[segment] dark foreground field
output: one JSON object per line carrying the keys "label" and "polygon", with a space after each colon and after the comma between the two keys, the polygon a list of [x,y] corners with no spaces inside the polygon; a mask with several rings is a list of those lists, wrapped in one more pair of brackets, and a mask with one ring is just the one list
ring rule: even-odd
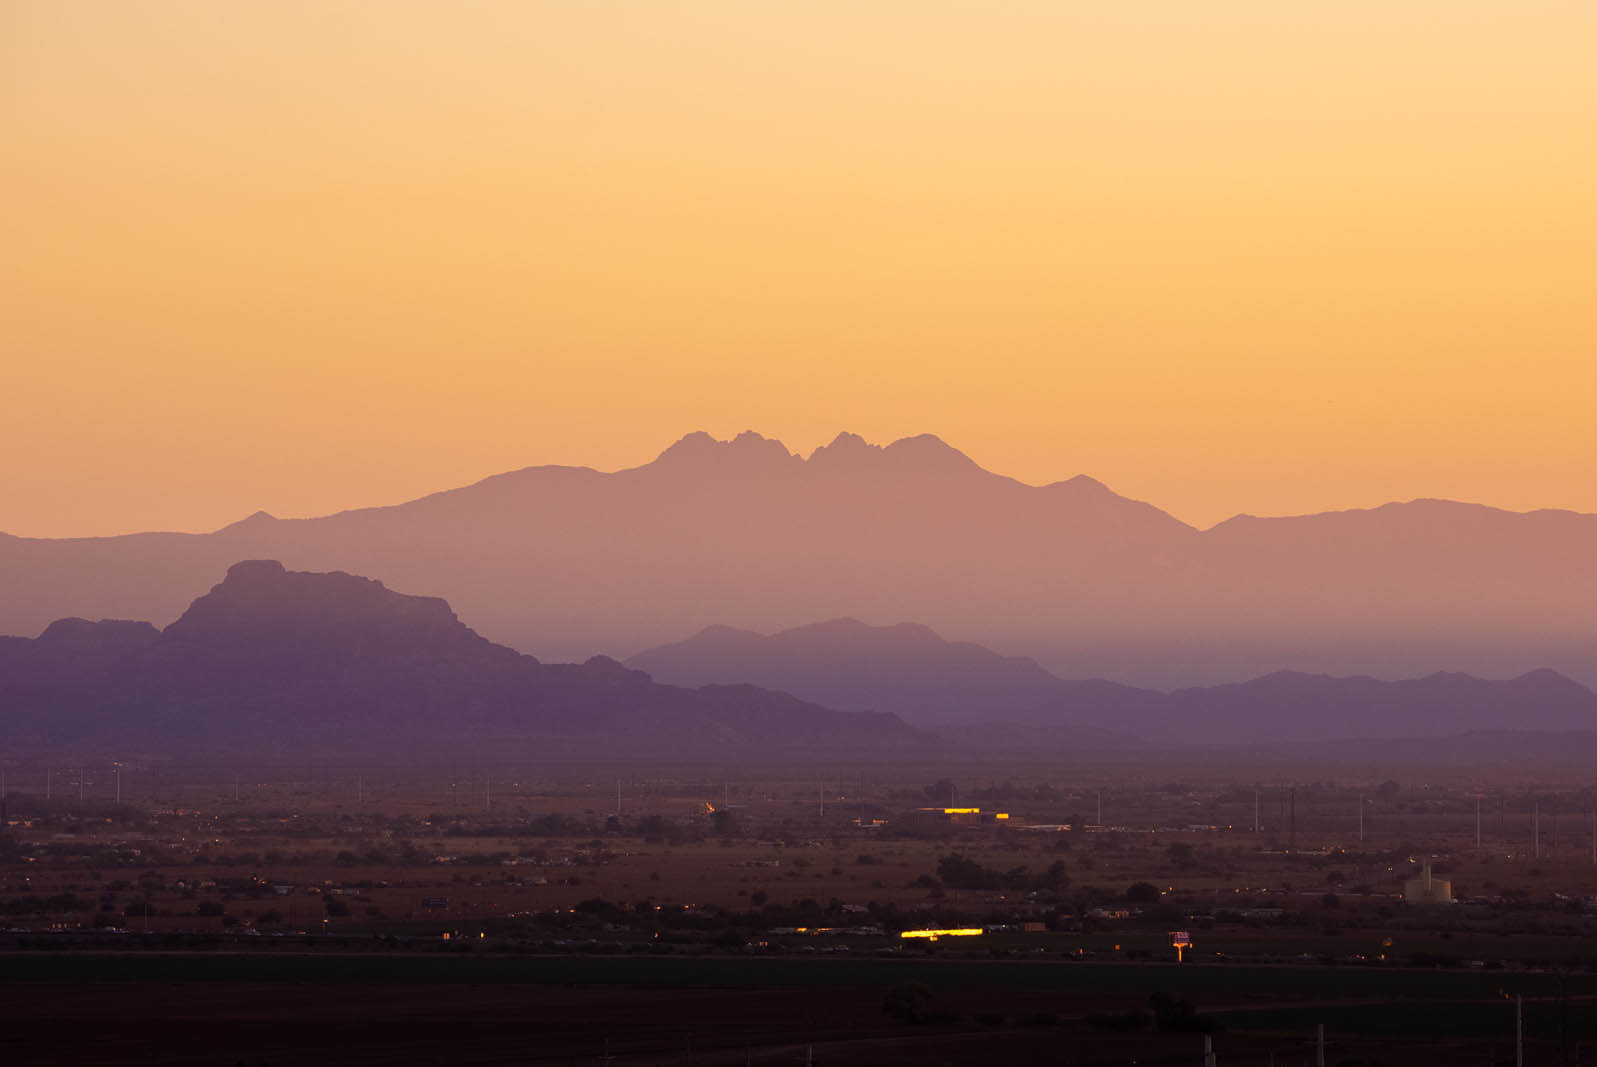
{"label": "dark foreground field", "polygon": [[[0,957],[0,1019],[6,1064],[232,1064],[604,1064],[636,1064],[793,1064],[811,1052],[817,1064],[1199,1064],[1203,1038],[1194,1032],[1154,1032],[1143,1020],[1095,1018],[1145,1011],[1155,991],[1189,1002],[1219,1025],[1214,1048],[1224,1065],[1314,1063],[1314,1024],[1327,1024],[1327,1064],[1488,1064],[1513,1058],[1513,1007],[1504,992],[1526,995],[1527,1064],[1571,1064],[1597,1056],[1597,976],[1271,967],[953,961],[462,957],[227,954],[19,954]],[[932,1021],[902,1024],[883,1015],[884,997],[918,985],[929,991]]]}

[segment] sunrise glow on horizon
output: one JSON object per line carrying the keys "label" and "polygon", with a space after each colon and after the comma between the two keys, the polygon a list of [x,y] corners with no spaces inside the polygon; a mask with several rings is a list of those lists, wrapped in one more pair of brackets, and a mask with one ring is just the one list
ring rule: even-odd
{"label": "sunrise glow on horizon", "polygon": [[757,431],[805,454],[845,430],[876,442],[933,432],[986,468],[1038,485],[1084,473],[1203,527],[1239,512],[1287,515],[1432,495],[1509,507],[1596,510],[1597,204],[1597,7],[1582,3],[1086,4],[384,3],[0,3],[0,122],[10,149],[1,184],[0,532],[51,537],[219,527],[260,508],[289,517],[395,502],[534,463],[636,467],[689,431]]}

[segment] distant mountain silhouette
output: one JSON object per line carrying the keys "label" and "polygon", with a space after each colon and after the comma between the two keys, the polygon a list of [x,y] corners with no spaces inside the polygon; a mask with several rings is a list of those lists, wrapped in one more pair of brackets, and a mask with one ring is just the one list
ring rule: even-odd
{"label": "distant mountain silhouette", "polygon": [[1084,476],[1035,487],[987,471],[929,434],[876,447],[847,432],[805,458],[754,432],[723,442],[695,432],[644,466],[607,474],[575,467],[530,467],[402,504],[287,521],[260,513],[209,534],[142,534],[110,538],[49,540],[0,537],[0,632],[34,633],[61,615],[175,620],[194,590],[240,558],[277,558],[296,569],[378,574],[400,587],[443,596],[493,640],[560,660],[652,647],[718,622],[768,633],[826,617],[906,618],[1033,657],[1062,677],[1100,677],[1160,688],[1228,681],[1288,666],[1325,673],[1407,676],[1445,669],[1505,677],[1545,664],[1597,685],[1597,517],[1550,510],[1521,514],[1431,499],[1298,518],[1235,518],[1203,532]]}
{"label": "distant mountain silhouette", "polygon": [[[505,760],[622,755],[691,758],[755,755],[770,759],[925,752],[936,742],[887,714],[843,714],[745,684],[687,689],[662,685],[603,656],[579,664],[547,664],[486,640],[460,622],[443,599],[397,594],[376,581],[342,573],[293,573],[274,560],[236,563],[219,583],[162,632],[142,624],[65,622],[54,624],[34,641],[9,640],[0,663],[0,727],[12,744],[65,747],[95,746],[161,754],[204,753],[301,758],[436,759],[453,755]],[[68,640],[78,648],[75,671],[65,673],[57,647]]]}
{"label": "distant mountain silhouette", "polygon": [[[1148,719],[1161,715],[1169,699],[1163,694],[1100,680],[1063,681],[1026,657],[1005,657],[972,642],[947,642],[928,627],[909,623],[873,627],[853,619],[838,619],[783,631],[770,636],[719,626],[709,627],[685,641],[640,652],[626,662],[663,681],[692,686],[733,679],[785,691],[832,707],[890,711],[918,725],[940,728],[985,723],[1050,727],[1096,725],[1104,731],[1117,716],[1131,710]],[[1122,733],[1121,744],[1134,741]],[[1114,740],[1099,734],[1098,742]]]}
{"label": "distant mountain silhouette", "polygon": [[110,668],[154,644],[161,633],[150,623],[115,620],[92,622],[79,618],[64,618],[52,623],[38,638],[0,637],[0,684],[16,690]]}
{"label": "distant mountain silhouette", "polygon": [[1027,658],[1005,657],[969,642],[946,642],[927,627],[910,624],[873,627],[852,619],[839,619],[767,635],[713,626],[684,641],[641,652],[627,662],[664,681],[690,685],[739,681],[778,689],[834,707],[883,709],[977,746],[1048,747],[1069,740],[1073,747],[1126,747],[1135,737],[1152,744],[1272,745],[1333,739],[1433,738],[1475,731],[1597,731],[1597,695],[1559,673],[1543,668],[1503,682],[1454,673],[1401,681],[1281,671],[1243,683],[1184,689],[1168,694],[1097,680],[1062,680]]}
{"label": "distant mountain silhouette", "polygon": [[1486,680],[1459,673],[1439,673],[1417,679],[1386,681],[1365,677],[1337,677],[1282,671],[1239,684],[1180,690],[1170,695],[1174,717],[1167,736],[1172,740],[1205,743],[1271,743],[1328,739],[1391,739],[1447,736],[1480,731],[1552,732],[1597,730],[1597,694],[1553,670],[1539,669],[1509,680]]}

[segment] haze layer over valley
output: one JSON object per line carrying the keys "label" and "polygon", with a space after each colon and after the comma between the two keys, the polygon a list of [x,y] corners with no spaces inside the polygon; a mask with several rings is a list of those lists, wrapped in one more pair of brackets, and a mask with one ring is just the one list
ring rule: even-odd
{"label": "haze layer over valley", "polygon": [[1061,677],[1097,677],[1154,689],[1231,682],[1286,668],[1395,678],[1451,670],[1502,678],[1549,666],[1591,685],[1597,673],[1597,516],[1550,510],[1520,513],[1434,499],[1292,518],[1238,517],[1202,531],[1084,476],[1035,487],[983,469],[937,438],[926,434],[879,447],[846,433],[804,458],[753,432],[724,443],[695,432],[644,466],[608,474],[580,467],[530,467],[401,504],[294,521],[258,514],[210,534],[152,533],[93,539],[25,539],[0,535],[0,631],[29,636],[62,616],[147,619],[161,626],[181,614],[191,594],[239,559],[274,558],[295,569],[380,575],[394,586],[445,598],[489,639],[560,661],[633,653],[718,624],[767,633],[845,615],[877,623],[908,619],[1013,654],[1027,654]]}

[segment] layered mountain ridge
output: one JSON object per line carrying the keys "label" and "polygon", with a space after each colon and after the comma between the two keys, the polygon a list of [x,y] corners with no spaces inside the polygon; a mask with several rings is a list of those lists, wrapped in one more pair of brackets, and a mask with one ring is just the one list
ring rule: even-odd
{"label": "layered mountain ridge", "polygon": [[1034,745],[1111,748],[1138,744],[1253,746],[1328,741],[1437,738],[1484,731],[1581,732],[1597,731],[1597,694],[1551,669],[1538,669],[1504,681],[1451,672],[1395,681],[1281,670],[1244,682],[1159,692],[1097,679],[1069,680],[1055,676],[1027,657],[1006,657],[970,642],[949,642],[919,624],[870,626],[853,619],[838,619],[766,635],[715,625],[683,641],[640,652],[627,662],[661,680],[687,685],[736,680],[778,689],[833,707],[890,711],[909,722],[991,747],[1008,731]]}
{"label": "layered mountain ridge", "polygon": [[1079,753],[1199,746],[1244,748],[1450,738],[1448,752],[1497,739],[1530,751],[1559,743],[1513,741],[1529,733],[1589,749],[1597,735],[1597,694],[1549,668],[1499,682],[1452,672],[1399,681],[1279,671],[1241,683],[1158,692],[1097,679],[1063,680],[1026,657],[1005,657],[972,642],[947,641],[917,622],[874,627],[847,617],[767,635],[721,626],[637,655],[626,665],[601,655],[580,663],[546,663],[490,641],[464,624],[442,598],[397,594],[378,581],[344,573],[298,573],[271,559],[241,561],[164,630],[136,621],[59,619],[36,638],[0,640],[0,743],[18,748],[291,758],[311,752],[319,757],[430,761],[446,758],[545,760],[624,758],[899,759],[956,751]]}
{"label": "layered mountain ridge", "polygon": [[307,519],[275,519],[262,512],[209,534],[150,534],[63,540],[0,538],[0,632],[34,633],[61,616],[175,619],[186,607],[186,594],[239,558],[273,558],[296,570],[380,574],[400,587],[445,598],[494,641],[564,660],[650,648],[718,622],[766,633],[832,617],[904,618],[1034,659],[1057,675],[1109,677],[1139,687],[1171,688],[1228,681],[1287,667],[1318,673],[1406,676],[1453,669],[1500,677],[1546,665],[1597,684],[1597,517],[1553,510],[1520,514],[1430,499],[1294,518],[1238,517],[1202,531],[1082,475],[1036,487],[990,472],[930,434],[878,446],[846,432],[804,458],[752,431],[725,442],[690,433],[648,464],[608,474],[580,467],[528,467],[404,503]]}
{"label": "layered mountain ridge", "polygon": [[0,652],[0,741],[15,746],[200,754],[435,761],[441,758],[553,759],[651,756],[693,758],[759,755],[770,760],[927,751],[936,742],[890,715],[837,712],[750,685],[685,688],[663,685],[604,656],[579,664],[548,664],[487,640],[463,624],[443,599],[398,594],[377,581],[343,573],[294,573],[273,559],[235,563],[220,582],[161,632],[145,624],[67,622],[77,653],[58,656],[64,624],[54,624],[35,640],[11,639]]}

